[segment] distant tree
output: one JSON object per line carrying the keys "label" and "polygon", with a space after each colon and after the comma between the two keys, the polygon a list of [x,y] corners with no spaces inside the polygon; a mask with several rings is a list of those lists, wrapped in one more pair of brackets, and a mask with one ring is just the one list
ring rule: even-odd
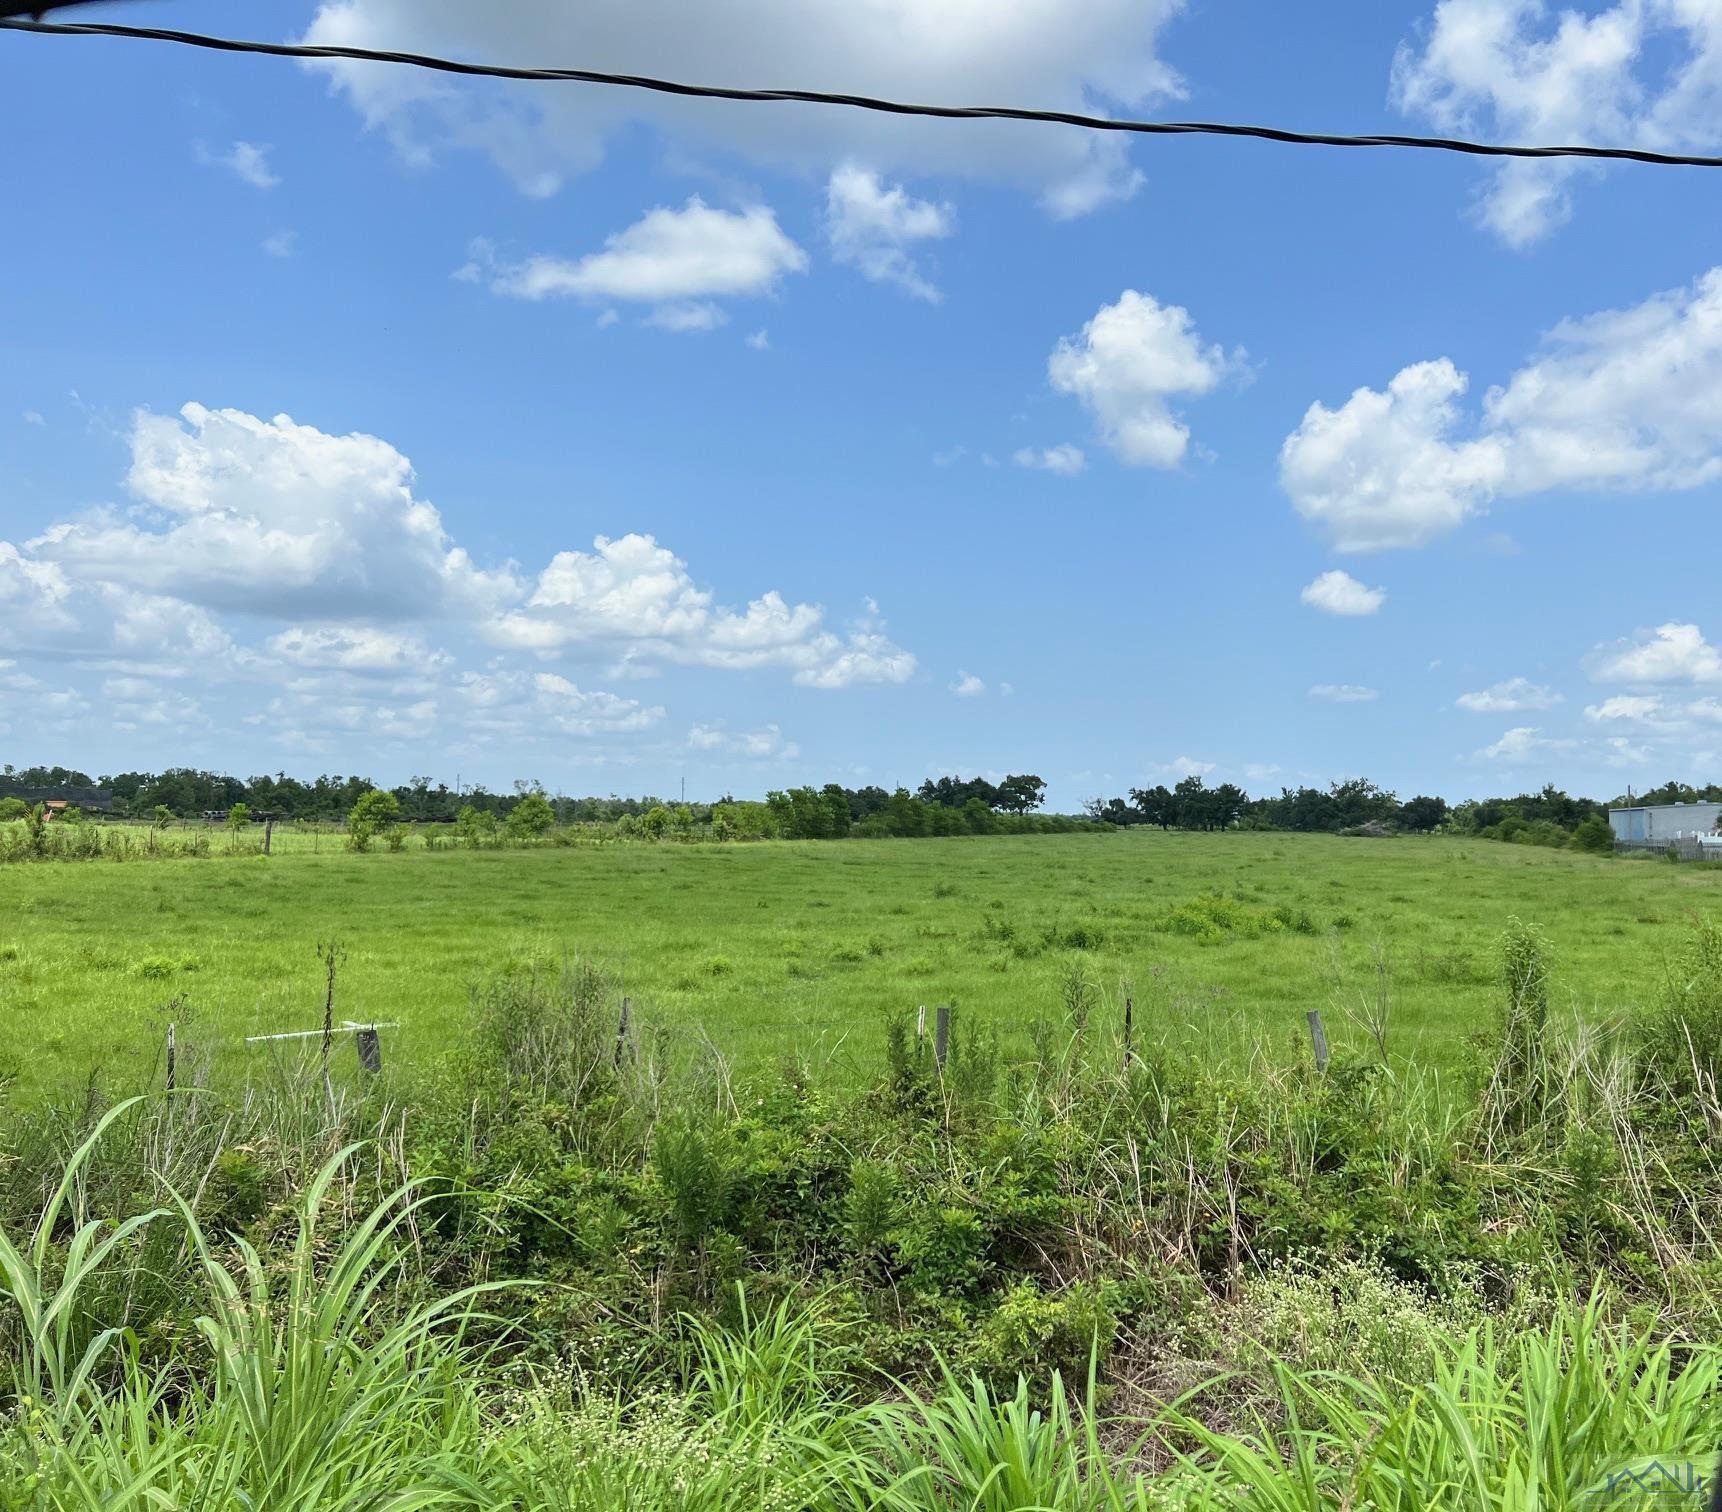
{"label": "distant tree", "polygon": [[470,803],[460,809],[456,819],[456,835],[462,843],[477,848],[494,838],[498,828],[498,822],[495,814],[487,810],[481,810]]}
{"label": "distant tree", "polygon": [[995,832],[999,826],[999,821],[993,810],[979,797],[969,799],[961,811],[969,832],[976,834],[985,834]]}
{"label": "distant tree", "polygon": [[667,831],[671,822],[670,810],[662,804],[656,804],[639,817],[639,827],[649,838],[660,839]]}
{"label": "distant tree", "polygon": [[881,787],[875,785],[861,788],[847,793],[852,821],[859,821],[886,808],[890,800],[891,794]]}
{"label": "distant tree", "polygon": [[173,822],[175,816],[172,810],[165,804],[158,803],[153,807],[152,820],[153,827],[159,829],[164,828]]}
{"label": "distant tree", "polygon": [[1098,817],[1104,822],[1119,827],[1129,827],[1141,825],[1146,822],[1140,810],[1122,798],[1114,797],[1105,802]]}
{"label": "distant tree", "polygon": [[555,813],[549,801],[541,792],[529,792],[514,805],[508,814],[505,822],[508,833],[515,838],[531,838],[542,836],[555,826]]}
{"label": "distant tree", "polygon": [[1209,813],[1215,827],[1224,829],[1234,826],[1242,816],[1249,801],[1247,793],[1234,784],[1224,783],[1212,791],[1209,802]]}
{"label": "distant tree", "polygon": [[1040,807],[1044,800],[1046,784],[1037,774],[1009,775],[997,788],[992,806],[1008,812],[1023,814]]}
{"label": "distant tree", "polygon": [[251,814],[249,806],[243,802],[239,802],[232,805],[228,813],[227,828],[236,834],[250,822]]}
{"label": "distant tree", "polygon": [[0,797],[0,822],[17,820],[26,817],[29,812],[29,805],[22,799],[15,796]]}
{"label": "distant tree", "polygon": [[933,807],[961,809],[972,799],[978,798],[991,809],[1007,807],[1001,796],[1002,790],[979,776],[968,779],[949,776],[923,781],[915,796],[924,804]]}
{"label": "distant tree", "polygon": [[826,784],[821,791],[821,798],[827,819],[828,833],[835,837],[847,836],[852,824],[852,809],[848,792],[838,784]]}
{"label": "distant tree", "polygon": [[893,793],[884,812],[885,822],[884,833],[902,837],[917,837],[927,833],[927,806],[918,800],[904,787],[899,787]]}
{"label": "distant tree", "polygon": [[1144,824],[1155,825],[1166,831],[1178,822],[1176,801],[1172,792],[1161,784],[1149,789],[1131,789],[1129,796]]}
{"label": "distant tree", "polygon": [[386,837],[396,827],[400,813],[400,803],[393,792],[374,788],[361,794],[349,810],[347,824],[349,848],[360,853],[366,851],[374,839],[381,835]]}
{"label": "distant tree", "polygon": [[1173,791],[1176,824],[1182,829],[1205,830],[1213,828],[1213,795],[1208,792],[1201,776],[1192,774],[1180,780]]}
{"label": "distant tree", "polygon": [[1396,822],[1404,829],[1416,832],[1428,832],[1440,827],[1446,819],[1449,807],[1443,798],[1419,795],[1401,804]]}
{"label": "distant tree", "polygon": [[1571,848],[1591,854],[1608,854],[1614,851],[1614,833],[1609,821],[1599,815],[1592,815],[1581,822],[1573,831],[1570,842]]}

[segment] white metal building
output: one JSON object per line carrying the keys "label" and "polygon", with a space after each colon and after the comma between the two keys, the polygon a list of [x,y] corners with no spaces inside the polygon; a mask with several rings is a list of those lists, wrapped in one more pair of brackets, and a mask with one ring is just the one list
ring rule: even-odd
{"label": "white metal building", "polygon": [[1609,819],[1616,841],[1641,842],[1662,842],[1711,834],[1722,814],[1722,802],[1695,802],[1666,805],[1610,808]]}

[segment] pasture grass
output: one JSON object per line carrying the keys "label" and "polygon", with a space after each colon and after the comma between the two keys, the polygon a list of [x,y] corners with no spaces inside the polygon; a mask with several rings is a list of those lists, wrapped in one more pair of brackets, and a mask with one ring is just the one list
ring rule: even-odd
{"label": "pasture grass", "polygon": [[1456,1065],[1470,1036],[1492,1022],[1500,999],[1494,942],[1512,915],[1541,925],[1554,948],[1556,1014],[1596,1019],[1657,998],[1669,956],[1692,919],[1715,912],[1722,869],[1603,858],[1469,840],[1407,838],[1385,841],[1251,832],[1134,834],[746,844],[650,844],[349,854],[325,836],[314,851],[295,843],[273,856],[226,854],[219,835],[207,857],[0,867],[0,1035],[26,1097],[96,1073],[115,1087],[140,1085],[154,1073],[168,1016],[236,1071],[245,1034],[316,1028],[322,1017],[320,942],[337,937],[345,951],[336,1017],[400,1023],[384,1042],[391,1064],[412,1067],[440,1057],[465,1031],[476,984],[509,963],[591,956],[621,978],[638,1020],[710,1042],[743,1066],[800,1058],[839,1078],[877,1060],[886,1015],[952,1002],[966,1031],[995,1029],[1007,1051],[1026,1045],[1038,1020],[1063,1012],[1074,981],[1085,982],[1099,1022],[1115,1033],[1125,993],[1134,997],[1137,1032],[1212,1059],[1305,1054],[1305,1011],[1321,1007],[1337,1051],[1371,1054],[1364,1005],[1386,999],[1389,1056],[1438,1070]]}

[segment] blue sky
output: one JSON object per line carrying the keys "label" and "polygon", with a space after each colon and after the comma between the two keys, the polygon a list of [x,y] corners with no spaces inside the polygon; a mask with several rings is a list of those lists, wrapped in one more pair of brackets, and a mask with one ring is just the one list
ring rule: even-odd
{"label": "blue sky", "polygon": [[[1722,743],[1716,520],[1722,451],[1722,177],[1695,169],[1494,167],[1461,158],[1186,139],[1121,142],[1048,127],[894,122],[808,108],[679,102],[560,86],[471,86],[370,68],[340,74],[138,43],[0,36],[0,119],[11,141],[0,303],[0,740],[8,759],[110,770],[168,764],[545,783],[553,789],[755,794],[799,780],[898,783],[945,770],[1042,773],[1057,806],[1196,770],[1258,790],[1355,774],[1452,797],[1555,782],[1592,793],[1715,775]],[[532,5],[393,0],[232,7],[159,0],[125,19],[695,78],[1352,130],[1429,130],[1721,151],[1722,5],[1652,0],[1564,12],[1514,0],[1359,6],[1319,31],[1294,7],[1109,0],[929,2]]]}

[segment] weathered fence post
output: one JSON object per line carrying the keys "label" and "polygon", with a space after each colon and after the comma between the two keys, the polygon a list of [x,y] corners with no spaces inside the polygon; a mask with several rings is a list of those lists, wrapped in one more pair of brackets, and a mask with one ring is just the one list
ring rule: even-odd
{"label": "weathered fence post", "polygon": [[935,1062],[940,1073],[944,1070],[948,1051],[951,1026],[952,1008],[947,1004],[941,1004],[936,1011],[934,1049]]}
{"label": "weathered fence post", "polygon": [[631,1010],[631,997],[623,996],[614,1054],[614,1063],[619,1069],[625,1053],[630,1026]]}
{"label": "weathered fence post", "polygon": [[167,1026],[166,1033],[165,1066],[165,1087],[168,1092],[174,1091],[176,1086],[176,1025],[171,1021]]}
{"label": "weathered fence post", "polygon": [[263,845],[263,852],[266,856],[271,854],[272,840],[272,833],[275,821],[273,815],[265,819],[265,831]]}
{"label": "weathered fence post", "polygon": [[1125,1071],[1128,1072],[1133,1060],[1133,999],[1128,994],[1125,998],[1123,1030],[1123,1063]]}
{"label": "weathered fence post", "polygon": [[917,1009],[915,1034],[917,1041],[924,1041],[926,1034],[926,1005],[920,1004]]}
{"label": "weathered fence post", "polygon": [[355,1031],[355,1043],[359,1062],[363,1071],[372,1075],[380,1073],[382,1065],[380,1038],[377,1028],[372,1025],[358,1027]]}
{"label": "weathered fence post", "polygon": [[1322,1016],[1319,1010],[1310,1010],[1306,1015],[1318,1071],[1325,1072],[1330,1058],[1329,1048]]}

